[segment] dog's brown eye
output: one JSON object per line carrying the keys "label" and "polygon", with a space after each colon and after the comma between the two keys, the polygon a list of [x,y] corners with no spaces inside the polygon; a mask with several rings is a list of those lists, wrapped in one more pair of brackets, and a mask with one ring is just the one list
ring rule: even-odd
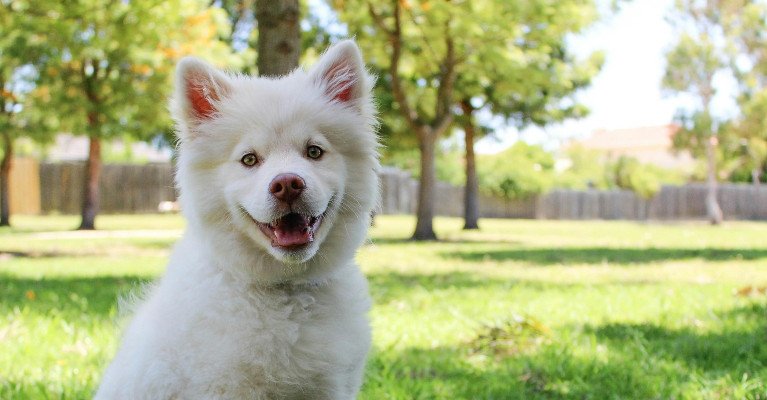
{"label": "dog's brown eye", "polygon": [[307,147],[307,156],[312,159],[318,159],[322,156],[323,152],[323,150],[319,147],[315,145],[312,145]]}
{"label": "dog's brown eye", "polygon": [[251,167],[257,164],[258,160],[258,158],[255,154],[251,153],[249,153],[244,155],[241,159],[241,163],[247,167]]}

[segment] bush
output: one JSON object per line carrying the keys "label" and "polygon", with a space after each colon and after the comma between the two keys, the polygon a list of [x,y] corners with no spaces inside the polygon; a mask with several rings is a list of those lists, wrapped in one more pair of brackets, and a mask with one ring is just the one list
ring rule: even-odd
{"label": "bush", "polygon": [[485,193],[509,199],[526,199],[545,192],[552,186],[555,160],[552,154],[546,151],[540,146],[528,144],[520,141],[516,143],[508,149],[495,155],[487,155],[478,157],[478,170],[480,189]]}
{"label": "bush", "polygon": [[683,182],[683,176],[678,172],[647,164],[643,164],[634,158],[622,156],[612,165],[608,165],[608,170],[612,170],[614,181],[616,187],[633,191],[642,197],[649,198],[655,195],[660,189],[663,184],[679,184]]}

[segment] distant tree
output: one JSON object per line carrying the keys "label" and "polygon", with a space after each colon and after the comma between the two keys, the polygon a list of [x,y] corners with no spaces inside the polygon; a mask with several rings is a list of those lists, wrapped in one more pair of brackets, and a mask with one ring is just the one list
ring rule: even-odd
{"label": "distant tree", "polygon": [[9,181],[14,153],[13,143],[15,138],[13,126],[21,103],[16,85],[18,78],[14,79],[16,72],[26,63],[20,58],[27,46],[26,40],[19,30],[21,14],[12,11],[9,5],[4,4],[0,10],[0,25],[4,27],[5,34],[0,36],[0,53],[4,61],[0,67],[0,136],[2,140],[3,157],[0,163],[0,226],[10,226],[10,211],[9,206],[10,198]]}
{"label": "distant tree", "polygon": [[[450,128],[456,115],[467,115],[461,124],[468,123],[476,106],[474,98],[479,97],[480,104],[492,98],[511,100],[513,93],[515,101],[504,103],[503,107],[521,107],[527,90],[532,92],[535,84],[546,83],[540,94],[570,79],[551,67],[560,61],[548,63],[549,59],[558,57],[560,40],[594,17],[593,3],[568,2],[564,7],[550,7],[540,2],[507,1],[461,2],[399,1],[376,2],[364,0],[341,0],[333,2],[352,32],[365,50],[370,60],[381,72],[382,87],[390,88],[391,107],[404,122],[411,136],[415,138],[420,154],[420,165],[417,220],[413,240],[430,240],[436,238],[433,228],[435,193],[435,171],[436,143]],[[476,199],[476,187],[471,180],[474,175],[470,170],[467,197],[469,203]],[[546,70],[527,82],[528,72]],[[488,92],[495,93],[496,89],[504,94],[482,99]],[[556,107],[546,94],[548,111]],[[470,158],[467,163],[469,170],[474,165]],[[468,137],[478,129],[468,129]],[[469,228],[474,218],[469,214]],[[506,71],[519,73],[515,77]],[[545,76],[554,84],[548,85]]]}
{"label": "distant tree", "polygon": [[470,95],[460,101],[462,116],[460,121],[464,134],[465,154],[464,211],[464,224],[463,229],[468,230],[479,229],[478,221],[480,216],[479,209],[479,180],[477,176],[476,159],[474,148],[476,137],[478,136],[474,114],[476,108],[472,105]]}
{"label": "distant tree", "polygon": [[751,182],[756,186],[761,183],[763,173],[767,167],[767,118],[767,88],[761,88],[760,90],[749,94],[743,94],[739,100],[741,107],[741,116],[731,125],[728,133],[733,136],[730,147],[731,155],[737,159],[730,178],[738,181]]}
{"label": "distant tree", "polygon": [[89,149],[85,172],[81,223],[79,229],[94,229],[98,211],[102,140],[124,135],[145,138],[167,131],[170,121],[165,106],[170,87],[172,72],[176,60],[187,54],[206,56],[220,65],[236,65],[243,60],[232,55],[231,48],[219,39],[230,35],[230,26],[222,9],[208,6],[208,2],[200,0],[154,2],[150,1],[113,1],[107,5],[97,0],[78,0],[61,3],[50,1],[41,18],[40,25],[53,51],[43,66],[43,74],[52,96],[52,109],[60,116],[65,127],[75,133],[85,132],[89,139]]}
{"label": "distant tree", "polygon": [[476,125],[475,111],[485,109],[496,115],[504,116],[507,122],[519,129],[532,125],[542,126],[569,118],[577,118],[587,115],[587,109],[576,101],[574,94],[580,89],[589,85],[592,79],[599,71],[603,61],[602,53],[595,53],[583,60],[576,59],[567,49],[567,38],[582,31],[597,19],[596,5],[589,1],[560,1],[557,6],[568,12],[549,12],[537,1],[507,1],[484,1],[477,4],[473,18],[480,20],[485,32],[467,53],[465,67],[458,76],[455,90],[462,116],[460,122],[465,134],[465,154],[466,178],[464,201],[464,229],[477,229],[479,212],[477,171],[474,150],[475,139],[489,131]]}
{"label": "distant tree", "polygon": [[677,117],[682,129],[674,136],[674,146],[679,149],[689,150],[694,155],[699,156],[704,155],[707,163],[707,177],[708,189],[706,199],[706,204],[708,219],[713,224],[721,224],[723,217],[717,198],[717,147],[720,122],[712,114],[711,104],[716,93],[713,81],[715,76],[726,69],[728,65],[727,49],[722,44],[719,21],[720,12],[715,2],[708,1],[678,0],[670,16],[670,20],[677,28],[679,36],[672,48],[666,55],[666,69],[662,83],[663,87],[674,93],[685,93],[694,97],[698,103],[696,111],[679,110]]}
{"label": "distant tree", "polygon": [[437,139],[443,136],[452,125],[454,114],[452,108],[454,104],[453,91],[458,65],[464,56],[462,41],[479,33],[464,29],[461,25],[468,21],[468,3],[436,2],[425,2],[417,6],[405,1],[395,0],[380,2],[357,0],[335,2],[336,7],[341,10],[342,20],[349,24],[350,29],[365,50],[368,58],[383,71],[394,100],[393,105],[417,139],[421,157],[416,227],[413,236],[413,240],[433,240],[437,238],[433,228],[435,193],[435,159]]}
{"label": "distant tree", "polygon": [[740,115],[730,126],[730,132],[734,137],[730,147],[731,154],[738,159],[734,172],[736,179],[749,180],[758,185],[767,166],[767,105],[767,36],[763,35],[767,27],[767,3],[762,1],[742,0],[730,0],[726,3],[728,12],[726,22],[723,26],[723,33],[731,43],[737,55],[731,64],[735,76],[739,85],[738,103],[741,111]]}
{"label": "distant tree", "polygon": [[0,38],[0,56],[3,60],[0,64],[0,134],[3,156],[0,162],[0,226],[10,226],[10,193],[9,182],[14,154],[14,140],[22,135],[38,140],[45,140],[50,132],[46,130],[46,121],[34,106],[30,107],[33,97],[29,94],[34,90],[38,75],[35,65],[42,56],[45,46],[42,36],[34,34],[34,19],[20,9],[24,4],[13,2],[0,3],[0,24],[2,31]]}
{"label": "distant tree", "polygon": [[386,2],[356,1],[335,1],[336,8],[341,10],[342,19],[356,36],[371,62],[381,73],[382,86],[389,88],[391,110],[399,115],[391,120],[401,119],[417,144],[420,155],[420,167],[416,229],[412,238],[416,240],[432,240],[436,238],[433,228],[435,193],[435,172],[436,142],[449,130],[454,118],[456,101],[454,95],[455,80],[470,47],[469,43],[476,43],[483,30],[477,25],[472,25],[472,5],[467,2],[423,2],[416,4],[395,0]]}
{"label": "distant tree", "polygon": [[298,0],[223,0],[219,3],[227,11],[234,31],[230,41],[235,50],[249,46],[257,50],[257,65],[255,69],[246,67],[246,72],[250,70],[264,76],[279,76],[287,74],[297,67],[305,50],[313,49],[312,56],[325,49],[335,37],[327,29],[326,20],[311,12],[312,8]]}

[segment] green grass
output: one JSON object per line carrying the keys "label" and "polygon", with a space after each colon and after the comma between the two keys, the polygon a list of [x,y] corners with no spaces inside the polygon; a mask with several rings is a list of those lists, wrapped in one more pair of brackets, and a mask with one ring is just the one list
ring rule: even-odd
{"label": "green grass", "polygon": [[[375,304],[371,314],[375,339],[361,399],[767,399],[767,297],[764,293],[738,294],[744,287],[767,287],[767,224],[732,223],[716,228],[701,224],[641,224],[622,222],[574,222],[483,220],[481,232],[461,232],[458,219],[437,219],[437,229],[444,242],[416,243],[406,241],[414,222],[410,217],[379,217],[358,259],[368,277]],[[17,217],[16,228],[0,230],[0,365],[0,399],[89,398],[118,343],[119,326],[116,299],[156,277],[163,269],[171,246],[184,224],[179,216],[108,216],[99,219],[100,227],[117,231],[83,235],[64,231],[78,225],[75,217]]]}

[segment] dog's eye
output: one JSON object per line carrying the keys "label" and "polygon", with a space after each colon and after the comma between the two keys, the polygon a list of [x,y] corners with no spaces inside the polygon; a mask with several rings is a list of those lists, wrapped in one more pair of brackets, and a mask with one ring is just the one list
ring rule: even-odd
{"label": "dog's eye", "polygon": [[312,145],[307,147],[307,156],[312,159],[319,159],[323,154],[323,150],[319,147],[315,145]]}
{"label": "dog's eye", "polygon": [[240,161],[244,165],[248,167],[252,167],[258,163],[258,158],[255,154],[251,153],[248,153],[243,156]]}

